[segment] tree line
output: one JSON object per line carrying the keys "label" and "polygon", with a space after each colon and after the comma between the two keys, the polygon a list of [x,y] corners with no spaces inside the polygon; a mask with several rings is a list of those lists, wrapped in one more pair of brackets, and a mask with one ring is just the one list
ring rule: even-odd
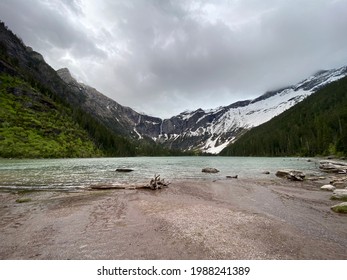
{"label": "tree line", "polygon": [[309,156],[330,155],[347,156],[347,76],[324,87],[308,97],[304,100],[278,116],[266,123],[254,128],[247,132],[234,143],[229,146],[222,151],[220,155],[233,156]]}

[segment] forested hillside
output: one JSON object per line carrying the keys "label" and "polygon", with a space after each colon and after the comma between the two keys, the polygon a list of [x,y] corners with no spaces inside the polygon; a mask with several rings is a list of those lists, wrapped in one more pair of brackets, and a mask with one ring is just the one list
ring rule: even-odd
{"label": "forested hillside", "polygon": [[137,141],[131,140],[113,131],[90,113],[79,106],[84,97],[72,90],[68,86],[44,60],[42,56],[28,47],[0,21],[0,110],[0,157],[19,157],[24,158],[61,157],[122,156],[153,155],[176,155],[182,152],[171,151],[144,139]]}
{"label": "forested hillside", "polygon": [[[109,156],[123,156],[134,155],[136,147],[126,139],[110,133],[107,129],[87,113],[80,110],[76,105],[78,101],[77,97],[72,95],[52,68],[43,60],[42,56],[24,45],[22,41],[6,27],[4,23],[0,22],[0,33],[1,37],[0,48],[0,76],[1,96],[0,103],[1,112],[0,121],[0,157],[23,157],[27,158],[56,157],[87,157],[104,155]],[[65,97],[70,96],[70,100]],[[74,105],[72,99],[76,101]]]}
{"label": "forested hillside", "polygon": [[75,157],[86,157],[99,156],[103,154],[91,140],[87,132],[83,129],[73,120],[71,110],[54,101],[50,97],[45,95],[20,78],[11,76],[4,74],[0,74],[0,157],[30,158]]}
{"label": "forested hillside", "polygon": [[333,154],[343,156],[347,156],[347,77],[332,83],[310,96],[300,103],[264,124],[254,128],[242,136],[233,144],[225,148],[219,155],[238,156],[307,156],[326,155]]}

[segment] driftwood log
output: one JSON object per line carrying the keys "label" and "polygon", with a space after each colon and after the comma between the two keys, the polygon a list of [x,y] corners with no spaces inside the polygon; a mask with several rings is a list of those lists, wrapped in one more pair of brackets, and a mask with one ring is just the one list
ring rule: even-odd
{"label": "driftwood log", "polygon": [[238,177],[238,175],[234,175],[234,176],[227,175],[226,178],[229,179],[237,179]]}
{"label": "driftwood log", "polygon": [[171,183],[169,182],[165,182],[165,180],[164,179],[160,179],[160,175],[155,175],[153,176],[155,177],[150,180],[149,184],[143,185],[138,184],[136,185],[130,185],[126,184],[122,185],[104,184],[98,184],[92,185],[91,184],[90,189],[97,190],[101,190],[120,189],[150,189],[155,190],[160,189],[164,187],[169,187],[167,186]]}
{"label": "driftwood log", "polygon": [[169,182],[165,182],[165,180],[164,179],[160,179],[160,175],[156,175],[155,173],[154,178],[151,179],[148,186],[153,190],[160,189],[164,187],[166,187],[170,184]]}

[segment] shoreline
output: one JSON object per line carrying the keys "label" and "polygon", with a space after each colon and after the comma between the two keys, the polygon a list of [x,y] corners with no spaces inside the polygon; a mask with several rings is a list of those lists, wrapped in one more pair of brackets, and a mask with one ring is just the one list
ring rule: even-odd
{"label": "shoreline", "polygon": [[[168,188],[154,191],[137,189],[87,190],[71,192],[57,191],[34,191],[23,194],[1,191],[0,226],[0,259],[193,259],[347,259],[347,215],[333,213],[329,208],[337,202],[329,200],[331,193],[318,189],[322,182],[294,182],[272,177],[267,179],[199,180],[174,181]],[[15,202],[20,196],[31,200],[24,203]]]}

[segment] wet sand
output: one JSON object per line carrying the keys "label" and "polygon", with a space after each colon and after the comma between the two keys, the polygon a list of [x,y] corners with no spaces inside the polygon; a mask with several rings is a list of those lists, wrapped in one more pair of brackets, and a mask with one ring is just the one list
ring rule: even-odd
{"label": "wet sand", "polygon": [[[173,182],[168,188],[156,191],[146,190],[89,190],[74,192],[37,191],[24,193],[0,191],[0,259],[243,259],[347,259],[347,215],[333,213],[329,208],[337,202],[330,200],[331,192],[318,190],[322,183],[304,182],[293,182],[278,178],[270,177],[266,180],[234,179],[214,181],[210,180]],[[15,202],[19,198],[31,198],[29,202],[21,203]]]}

